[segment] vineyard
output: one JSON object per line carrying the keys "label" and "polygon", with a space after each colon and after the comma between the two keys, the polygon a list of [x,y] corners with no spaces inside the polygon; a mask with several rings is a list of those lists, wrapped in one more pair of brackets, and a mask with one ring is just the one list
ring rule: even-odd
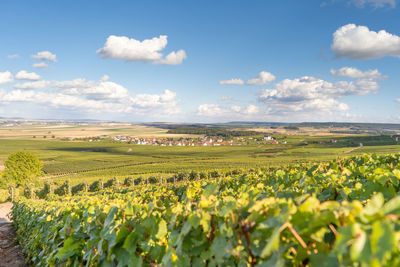
{"label": "vineyard", "polygon": [[301,164],[278,168],[255,169],[246,173],[230,173],[183,179],[170,179],[156,180],[152,183],[127,183],[109,187],[97,192],[82,192],[75,196],[48,194],[44,200],[35,200],[19,198],[14,203],[12,218],[17,228],[17,234],[28,260],[36,266],[154,266],[158,265],[167,266],[400,266],[400,195],[400,172],[399,168],[400,154],[380,156],[367,154],[318,164]]}

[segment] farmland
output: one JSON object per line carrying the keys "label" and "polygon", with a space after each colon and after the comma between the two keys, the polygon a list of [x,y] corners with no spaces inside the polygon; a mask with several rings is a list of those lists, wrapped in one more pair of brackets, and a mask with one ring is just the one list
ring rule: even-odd
{"label": "farmland", "polygon": [[46,201],[19,199],[15,202],[12,217],[17,227],[17,235],[20,241],[24,241],[24,251],[30,261],[37,266],[78,266],[83,264],[89,266],[226,266],[352,266],[360,263],[366,266],[372,263],[376,266],[399,266],[399,233],[400,199],[398,195],[400,175],[399,169],[400,154],[392,155],[366,155],[316,164],[305,164],[274,168],[265,168],[242,175],[222,175],[210,178],[124,187],[117,185],[109,190],[69,197],[50,196]]}
{"label": "farmland", "polygon": [[[12,215],[18,239],[29,263],[38,266],[98,266],[102,265],[129,266],[220,266],[225,264],[247,266],[266,265],[278,263],[282,266],[317,266],[327,261],[333,266],[373,262],[380,262],[382,266],[398,265],[399,251],[395,245],[398,241],[397,222],[400,201],[398,197],[400,174],[398,170],[400,159],[397,131],[385,133],[375,129],[357,130],[361,133],[342,133],[350,131],[349,127],[319,130],[314,126],[281,126],[277,128],[230,126],[198,126],[187,128],[175,125],[115,125],[86,124],[70,124],[70,128],[56,124],[45,126],[16,126],[1,128],[3,134],[0,140],[0,166],[13,152],[24,151],[35,153],[43,164],[43,172],[34,182],[18,187],[11,185],[14,201]],[[140,145],[115,136],[129,136],[165,140],[170,140],[170,144],[182,144],[186,140],[193,140],[193,146],[163,146],[156,142]],[[199,140],[213,138],[216,145],[202,146]],[[389,242],[382,248],[378,244]]]}
{"label": "farmland", "polygon": [[[14,128],[13,132],[18,132],[20,136],[14,135],[0,138],[0,165],[10,153],[24,150],[36,153],[44,164],[42,180],[51,180],[55,182],[61,182],[66,179],[70,179],[73,184],[84,180],[91,181],[96,179],[123,178],[127,176],[145,176],[183,172],[221,169],[222,170],[244,169],[312,161],[326,161],[337,157],[368,153],[390,153],[398,151],[398,146],[393,137],[389,135],[332,135],[328,136],[296,135],[274,135],[278,139],[285,139],[287,144],[257,144],[253,142],[246,145],[237,146],[185,147],[169,147],[138,145],[116,142],[108,138],[103,139],[99,142],[75,141],[63,141],[65,138],[34,138],[24,139],[24,131],[38,131],[35,126],[28,129],[18,129]],[[131,127],[129,131],[124,133],[136,136],[157,134],[167,135],[166,130],[146,127]],[[63,128],[63,137],[75,135],[77,126],[70,131]],[[54,127],[44,130],[55,133],[59,127]],[[110,132],[110,129],[106,127],[96,133]],[[92,136],[90,128],[82,132],[91,133],[85,136]],[[125,130],[118,130],[115,130],[116,134],[122,134]],[[173,134],[170,138],[178,138]],[[332,144],[332,139],[338,141]],[[178,137],[186,136],[182,134]]]}

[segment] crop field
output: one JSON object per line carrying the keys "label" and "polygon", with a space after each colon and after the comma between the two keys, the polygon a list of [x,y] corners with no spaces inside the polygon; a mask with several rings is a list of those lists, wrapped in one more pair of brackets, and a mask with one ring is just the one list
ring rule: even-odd
{"label": "crop field", "polygon": [[154,127],[127,123],[93,123],[71,124],[64,123],[66,124],[44,125],[37,124],[33,125],[12,126],[6,127],[0,127],[0,139],[18,139],[22,140],[49,139],[76,138],[81,138],[105,135],[121,135],[138,136],[161,137],[174,137],[174,135],[166,134],[167,130]]}
{"label": "crop field", "polygon": [[[44,165],[41,181],[61,182],[69,178],[73,184],[78,183],[84,180],[91,181],[99,179],[108,179],[115,177],[123,179],[127,176],[143,176],[169,174],[187,171],[246,169],[269,166],[276,166],[299,162],[318,161],[324,161],[340,157],[366,153],[397,153],[400,147],[391,137],[386,135],[378,136],[332,136],[328,137],[302,136],[283,136],[288,143],[274,145],[270,144],[262,145],[253,144],[240,146],[190,147],[167,147],[129,144],[107,140],[98,142],[47,140],[30,140],[0,139],[0,166],[9,154],[18,151],[31,151],[38,155]],[[336,138],[337,143],[330,143],[331,138]],[[361,148],[358,143],[364,143]]]}
{"label": "crop field", "polygon": [[48,192],[44,200],[17,199],[13,208],[12,217],[17,228],[17,238],[24,243],[23,251],[31,263],[38,266],[358,266],[400,266],[399,242],[400,190],[400,154],[386,155],[365,155],[316,164],[296,164],[286,167],[264,168],[237,175],[222,175],[200,179],[196,177],[179,181],[164,181],[156,184],[116,185],[109,189],[91,193],[82,193],[75,196],[56,196]]}

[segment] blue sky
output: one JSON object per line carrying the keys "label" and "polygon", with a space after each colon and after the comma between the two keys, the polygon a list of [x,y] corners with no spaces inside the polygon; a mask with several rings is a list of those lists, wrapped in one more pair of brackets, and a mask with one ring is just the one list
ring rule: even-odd
{"label": "blue sky", "polygon": [[0,117],[11,117],[69,119],[90,119],[132,121],[217,122],[245,120],[250,121],[283,121],[287,122],[312,121],[400,122],[400,37],[399,8],[395,0],[245,1],[224,0],[214,1],[37,1],[1,1],[0,78]]}

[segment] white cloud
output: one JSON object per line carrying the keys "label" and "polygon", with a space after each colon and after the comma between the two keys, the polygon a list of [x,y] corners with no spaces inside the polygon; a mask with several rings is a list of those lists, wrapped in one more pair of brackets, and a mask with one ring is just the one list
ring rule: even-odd
{"label": "white cloud", "polygon": [[244,114],[250,115],[257,114],[259,111],[259,107],[258,107],[254,105],[248,105],[244,111]]}
{"label": "white cloud", "polygon": [[8,58],[11,59],[17,59],[21,57],[17,54],[12,54],[14,55],[8,55]]}
{"label": "white cloud", "polygon": [[141,94],[133,95],[124,87],[114,82],[108,81],[109,77],[106,75],[98,81],[89,81],[81,78],[67,81],[51,81],[43,80],[14,84],[15,89],[9,92],[0,94],[0,103],[25,102],[41,105],[48,105],[54,108],[66,108],[83,112],[96,113],[132,113],[153,116],[167,116],[171,114],[176,114],[180,112],[175,92],[167,90],[160,94]]}
{"label": "white cloud", "polygon": [[172,52],[163,58],[162,50],[166,47],[168,42],[166,35],[160,35],[159,37],[155,37],[151,39],[146,39],[142,41],[139,41],[135,39],[124,36],[118,36],[112,35],[107,38],[104,47],[97,50],[97,53],[103,58],[122,59],[120,60],[132,61],[153,62],[154,64],[173,65],[181,64],[183,60],[187,58],[185,50],[180,50],[176,52]]}
{"label": "white cloud", "polygon": [[[292,116],[297,117],[305,114],[317,116],[318,115],[330,115],[342,113],[348,110],[348,105],[339,101],[343,96],[356,95],[364,95],[372,92],[376,92],[379,88],[379,84],[373,78],[363,78],[367,75],[363,72],[343,71],[343,75],[356,77],[361,76],[357,81],[341,81],[333,83],[312,77],[307,76],[291,80],[286,79],[276,84],[274,89],[264,89],[259,92],[259,101],[267,105],[266,114],[277,116]],[[370,76],[376,77],[375,71]]]}
{"label": "white cloud", "polygon": [[37,74],[33,72],[30,72],[30,73],[25,70],[21,70],[15,75],[15,79],[20,80],[39,80],[41,78],[40,75]]}
{"label": "white cloud", "polygon": [[264,85],[275,80],[275,76],[269,72],[263,71],[259,73],[258,77],[250,79],[247,82],[248,85],[257,85],[259,86]]}
{"label": "white cloud", "polygon": [[335,76],[342,77],[351,78],[366,79],[370,79],[377,80],[382,79],[385,77],[376,69],[372,70],[362,71],[356,68],[348,67],[344,67],[338,70],[332,69],[331,69],[330,73]]}
{"label": "white cloud", "polygon": [[243,85],[244,83],[245,82],[241,79],[231,79],[229,80],[225,80],[219,81],[219,84],[222,85]]}
{"label": "white cloud", "polygon": [[56,55],[48,51],[42,51],[40,52],[39,52],[34,55],[32,55],[32,58],[48,61],[53,62],[57,62]]}
{"label": "white cloud", "polygon": [[197,116],[208,117],[231,118],[250,118],[248,117],[256,114],[259,113],[259,107],[250,104],[250,105],[243,107],[237,105],[229,106],[224,106],[216,104],[202,104],[198,106],[197,111]]}
{"label": "white cloud", "polygon": [[331,48],[337,57],[347,57],[351,59],[375,59],[387,56],[400,57],[400,37],[389,33],[384,30],[377,32],[369,30],[369,28],[365,26],[358,26],[354,24],[348,24],[338,29],[333,35],[333,41]]}
{"label": "white cloud", "polygon": [[397,98],[395,101],[399,103],[400,103],[400,98]]}
{"label": "white cloud", "polygon": [[366,4],[370,4],[374,6],[375,7],[384,7],[387,5],[389,5],[391,7],[395,7],[396,5],[396,1],[394,0],[351,0],[349,1],[358,7],[362,8],[365,7]]}
{"label": "white cloud", "polygon": [[41,69],[49,67],[47,66],[49,65],[44,62],[39,62],[41,63],[36,63],[32,65],[34,68],[41,68]]}
{"label": "white cloud", "polygon": [[323,80],[308,76],[303,76],[305,77],[297,78],[292,80],[286,79],[276,84],[274,89],[263,89],[261,95],[261,99],[273,99],[288,102],[294,102],[315,99],[319,99],[327,97],[339,97],[347,95],[364,95],[369,93],[378,89],[379,85],[375,81],[365,80],[360,80],[348,82],[349,81],[342,81],[335,83],[328,82]]}
{"label": "white cloud", "polygon": [[155,62],[155,64],[168,65],[177,65],[182,64],[183,60],[187,58],[186,52],[184,50],[180,50],[176,52],[172,52],[165,57],[166,58],[161,59],[157,62]]}
{"label": "white cloud", "polygon": [[14,80],[13,78],[13,74],[12,76],[11,72],[7,71],[5,72],[0,72],[0,84],[8,83],[13,81]]}

